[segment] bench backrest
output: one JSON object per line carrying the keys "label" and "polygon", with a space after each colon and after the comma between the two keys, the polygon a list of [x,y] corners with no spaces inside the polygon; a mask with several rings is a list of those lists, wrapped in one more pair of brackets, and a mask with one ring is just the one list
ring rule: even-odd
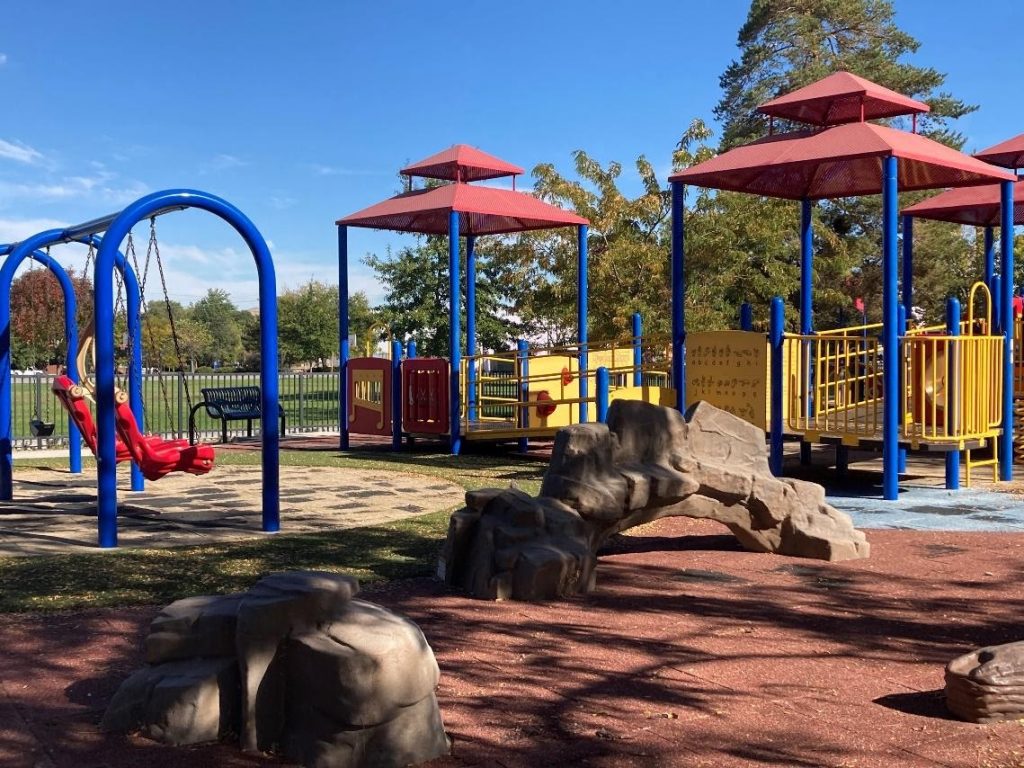
{"label": "bench backrest", "polygon": [[259,386],[238,386],[236,387],[214,387],[201,389],[204,401],[208,404],[207,411],[211,417],[216,418],[220,415],[215,411],[210,409],[209,406],[216,406],[226,417],[235,414],[251,414],[258,418],[261,413],[261,395]]}

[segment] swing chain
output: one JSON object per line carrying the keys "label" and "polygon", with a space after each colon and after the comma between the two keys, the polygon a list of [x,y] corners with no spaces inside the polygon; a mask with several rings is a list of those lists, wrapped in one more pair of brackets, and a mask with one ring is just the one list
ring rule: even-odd
{"label": "swing chain", "polygon": [[[156,216],[150,218],[150,248],[154,254],[161,282],[162,288],[179,370],[184,374],[185,367],[178,334],[167,287],[165,274],[160,254],[155,225]],[[183,374],[181,379],[184,386],[184,391],[189,412],[191,411],[193,405],[187,378]],[[147,267],[148,269],[149,253],[147,253]]]}

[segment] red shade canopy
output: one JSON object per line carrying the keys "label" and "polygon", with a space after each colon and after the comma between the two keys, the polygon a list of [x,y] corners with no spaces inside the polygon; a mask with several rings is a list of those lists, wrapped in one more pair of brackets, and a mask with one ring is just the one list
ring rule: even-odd
{"label": "red shade canopy", "polygon": [[423,177],[451,181],[476,181],[524,174],[524,169],[467,145],[459,144],[401,169],[400,173],[407,176]]}
{"label": "red shade canopy", "polygon": [[930,108],[927,104],[910,98],[851,73],[840,71],[811,84],[761,105],[758,110],[767,115],[819,126],[835,125],[873,119],[929,112]]}
{"label": "red shade canopy", "polygon": [[449,214],[454,211],[460,214],[460,235],[499,234],[588,224],[587,220],[522,192],[469,185],[464,183],[453,183],[426,190],[419,190],[399,195],[338,220],[337,224],[417,233],[431,235],[448,234]]}
{"label": "red shade canopy", "polygon": [[1015,169],[1024,167],[1024,133],[975,154],[975,157],[989,163]]}
{"label": "red shade canopy", "polygon": [[1011,173],[973,158],[925,137],[876,124],[859,122],[827,128],[818,132],[799,132],[773,136],[736,148],[670,176],[670,180],[706,187],[790,199],[821,199],[876,194],[882,191],[882,159],[893,155],[900,159],[899,186],[903,191],[974,185],[1016,178]]}
{"label": "red shade canopy", "polygon": [[[901,213],[915,217],[975,226],[1000,226],[1001,206],[1001,185],[996,184],[948,190],[904,209]],[[1014,225],[1024,224],[1024,181],[1018,181],[1014,187]]]}

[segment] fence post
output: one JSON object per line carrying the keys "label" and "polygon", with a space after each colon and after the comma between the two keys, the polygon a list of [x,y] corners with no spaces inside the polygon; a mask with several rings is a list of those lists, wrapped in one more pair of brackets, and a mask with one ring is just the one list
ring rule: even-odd
{"label": "fence post", "polygon": [[596,383],[597,391],[596,395],[597,403],[597,421],[601,423],[607,423],[608,410],[609,406],[609,395],[610,381],[608,368],[601,366],[597,369],[596,376]]}
{"label": "fence post", "polygon": [[[529,428],[529,409],[525,404],[529,402],[529,386],[528,382],[529,370],[529,346],[526,340],[520,339],[517,343],[517,351],[519,375],[519,388],[518,399],[523,405],[517,408],[518,414],[518,423],[521,428],[525,429]],[[529,448],[529,442],[527,436],[518,440],[518,449],[520,453],[526,453]]]}
{"label": "fence post", "polygon": [[782,435],[783,391],[783,348],[784,326],[784,305],[781,297],[774,297],[771,302],[769,341],[771,354],[770,393],[770,469],[775,476],[781,476],[783,468],[783,439]]}
{"label": "fence post", "polygon": [[298,376],[298,425],[303,431],[308,431],[309,426],[306,421],[306,401],[305,403],[307,374],[301,372]]}
{"label": "fence post", "polygon": [[[42,421],[42,376],[36,373],[35,378],[34,400],[35,398],[35,418]],[[42,448],[43,440],[42,436],[37,436],[37,448]]]}
{"label": "fence post", "polygon": [[[945,416],[947,436],[957,428],[957,404],[959,397],[956,374],[959,370],[959,343],[954,341],[948,343],[947,359]],[[960,486],[960,453],[958,449],[946,452],[945,463],[945,487],[949,490],[957,490]],[[960,304],[957,298],[951,296],[947,301],[946,311],[947,335],[953,337],[960,335]]]}
{"label": "fence post", "polygon": [[184,412],[185,406],[184,401],[185,379],[185,375],[184,371],[178,371],[177,402],[177,439],[181,440],[184,432]]}

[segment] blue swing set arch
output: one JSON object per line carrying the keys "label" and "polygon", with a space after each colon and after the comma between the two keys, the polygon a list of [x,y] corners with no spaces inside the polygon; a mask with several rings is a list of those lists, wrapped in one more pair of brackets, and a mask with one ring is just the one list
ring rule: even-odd
{"label": "blue swing set arch", "polygon": [[[140,336],[137,320],[140,300],[137,278],[119,249],[136,223],[170,212],[194,208],[212,213],[231,225],[242,237],[252,253],[257,268],[260,306],[261,404],[264,412],[277,413],[279,399],[277,333],[276,273],[267,242],[251,220],[230,202],[209,193],[187,189],[172,189],[152,193],[133,202],[118,213],[66,228],[46,230],[8,248],[9,255],[0,271],[0,500],[12,499],[12,449],[9,307],[10,284],[18,264],[47,246],[75,242],[89,243],[97,247],[93,275],[96,346],[96,368],[98,544],[102,548],[117,547],[117,516],[113,273],[117,268],[125,278],[130,322],[129,333],[134,352],[129,372],[129,403],[138,423],[142,419]],[[262,531],[279,531],[279,427],[274,419],[263,425],[262,446]],[[77,348],[77,328],[73,328],[76,345],[69,344],[68,371],[73,380],[76,375],[72,349]],[[66,329],[70,332],[74,323],[73,296],[70,307],[65,293]],[[133,490],[141,490],[141,476],[136,478],[137,467],[133,464]],[[71,461],[72,471],[81,471],[80,457]],[[58,271],[67,276],[51,258]]]}

